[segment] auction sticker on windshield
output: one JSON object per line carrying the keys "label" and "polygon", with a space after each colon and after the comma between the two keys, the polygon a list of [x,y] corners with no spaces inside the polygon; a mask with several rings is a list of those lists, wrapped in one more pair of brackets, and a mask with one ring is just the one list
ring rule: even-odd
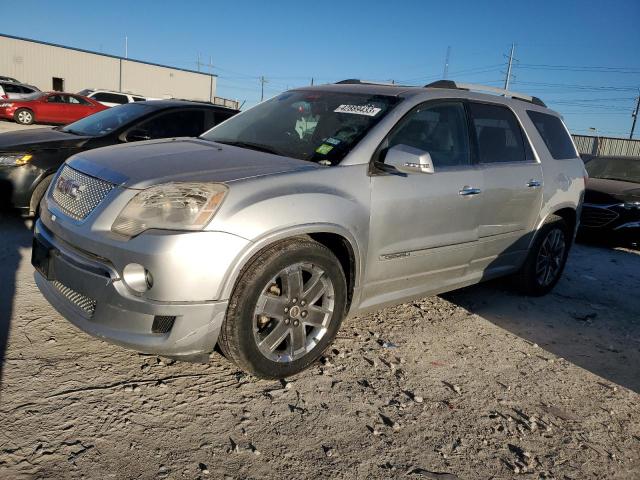
{"label": "auction sticker on windshield", "polygon": [[371,105],[353,105],[343,104],[334,110],[335,113],[346,113],[362,115],[369,116],[375,116],[383,109],[375,107]]}

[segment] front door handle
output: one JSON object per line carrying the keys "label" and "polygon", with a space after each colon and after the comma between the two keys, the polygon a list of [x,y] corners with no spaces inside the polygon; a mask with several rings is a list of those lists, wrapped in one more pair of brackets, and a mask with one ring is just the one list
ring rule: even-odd
{"label": "front door handle", "polygon": [[532,188],[537,188],[541,186],[541,182],[537,181],[538,180],[530,179],[526,184],[527,187]]}
{"label": "front door handle", "polygon": [[460,190],[459,191],[459,195],[464,196],[470,196],[477,195],[481,193],[481,189],[475,188],[469,186],[465,186]]}

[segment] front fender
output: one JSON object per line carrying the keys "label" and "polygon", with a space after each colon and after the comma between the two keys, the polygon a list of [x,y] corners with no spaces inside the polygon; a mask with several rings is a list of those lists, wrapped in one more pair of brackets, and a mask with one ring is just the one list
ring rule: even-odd
{"label": "front fender", "polygon": [[356,265],[354,269],[355,275],[355,287],[357,288],[360,283],[362,266],[364,262],[363,251],[356,238],[353,233],[341,226],[327,223],[312,223],[293,227],[284,228],[269,232],[247,246],[236,258],[233,262],[223,278],[219,298],[224,299],[229,299],[240,273],[246,264],[259,252],[269,246],[286,239],[298,236],[316,233],[330,233],[339,235],[346,239],[353,251]]}
{"label": "front fender", "polygon": [[370,182],[365,164],[345,167],[333,167],[253,179],[230,184],[229,193],[209,229],[227,232],[249,240],[250,244],[236,259],[226,274],[220,298],[226,299],[230,295],[239,273],[248,260],[266,246],[289,237],[314,233],[329,233],[339,235],[349,242],[356,260],[354,284],[358,285],[363,274],[362,267],[369,237],[370,201]]}

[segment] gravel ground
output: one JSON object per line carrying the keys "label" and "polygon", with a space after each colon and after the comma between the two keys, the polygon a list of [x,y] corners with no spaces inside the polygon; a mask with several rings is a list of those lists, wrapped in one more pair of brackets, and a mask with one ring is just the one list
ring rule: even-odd
{"label": "gravel ground", "polygon": [[260,381],[245,375],[216,353],[207,365],[183,363],[133,352],[93,339],[67,323],[44,301],[34,284],[29,258],[30,232],[28,222],[6,216],[0,219],[0,319],[9,332],[0,398],[0,479],[128,478],[328,478],[505,479],[517,477],[537,479],[638,479],[640,473],[640,297],[630,292],[640,292],[640,252],[578,245],[573,249],[565,275],[553,293],[543,298],[522,298],[510,290],[507,282],[493,282],[346,320],[335,345],[317,365],[286,382]]}

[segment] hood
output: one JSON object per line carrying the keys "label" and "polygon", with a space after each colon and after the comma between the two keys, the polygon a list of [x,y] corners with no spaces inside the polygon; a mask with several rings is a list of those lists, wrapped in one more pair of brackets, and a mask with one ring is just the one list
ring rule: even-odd
{"label": "hood", "polygon": [[179,182],[204,181],[225,183],[247,178],[307,169],[320,168],[317,164],[262,152],[190,138],[182,138],[140,142],[96,149],[75,155],[67,161],[68,165],[89,175],[109,181],[128,188],[141,189],[157,184],[175,181]]}
{"label": "hood", "polygon": [[589,178],[587,182],[585,196],[585,203],[604,204],[635,201],[640,201],[640,184],[632,182],[594,178]]}
{"label": "hood", "polygon": [[32,151],[50,148],[68,148],[78,146],[82,144],[92,137],[81,136],[75,135],[51,128],[39,128],[0,133],[0,151],[12,151],[21,150]]}

